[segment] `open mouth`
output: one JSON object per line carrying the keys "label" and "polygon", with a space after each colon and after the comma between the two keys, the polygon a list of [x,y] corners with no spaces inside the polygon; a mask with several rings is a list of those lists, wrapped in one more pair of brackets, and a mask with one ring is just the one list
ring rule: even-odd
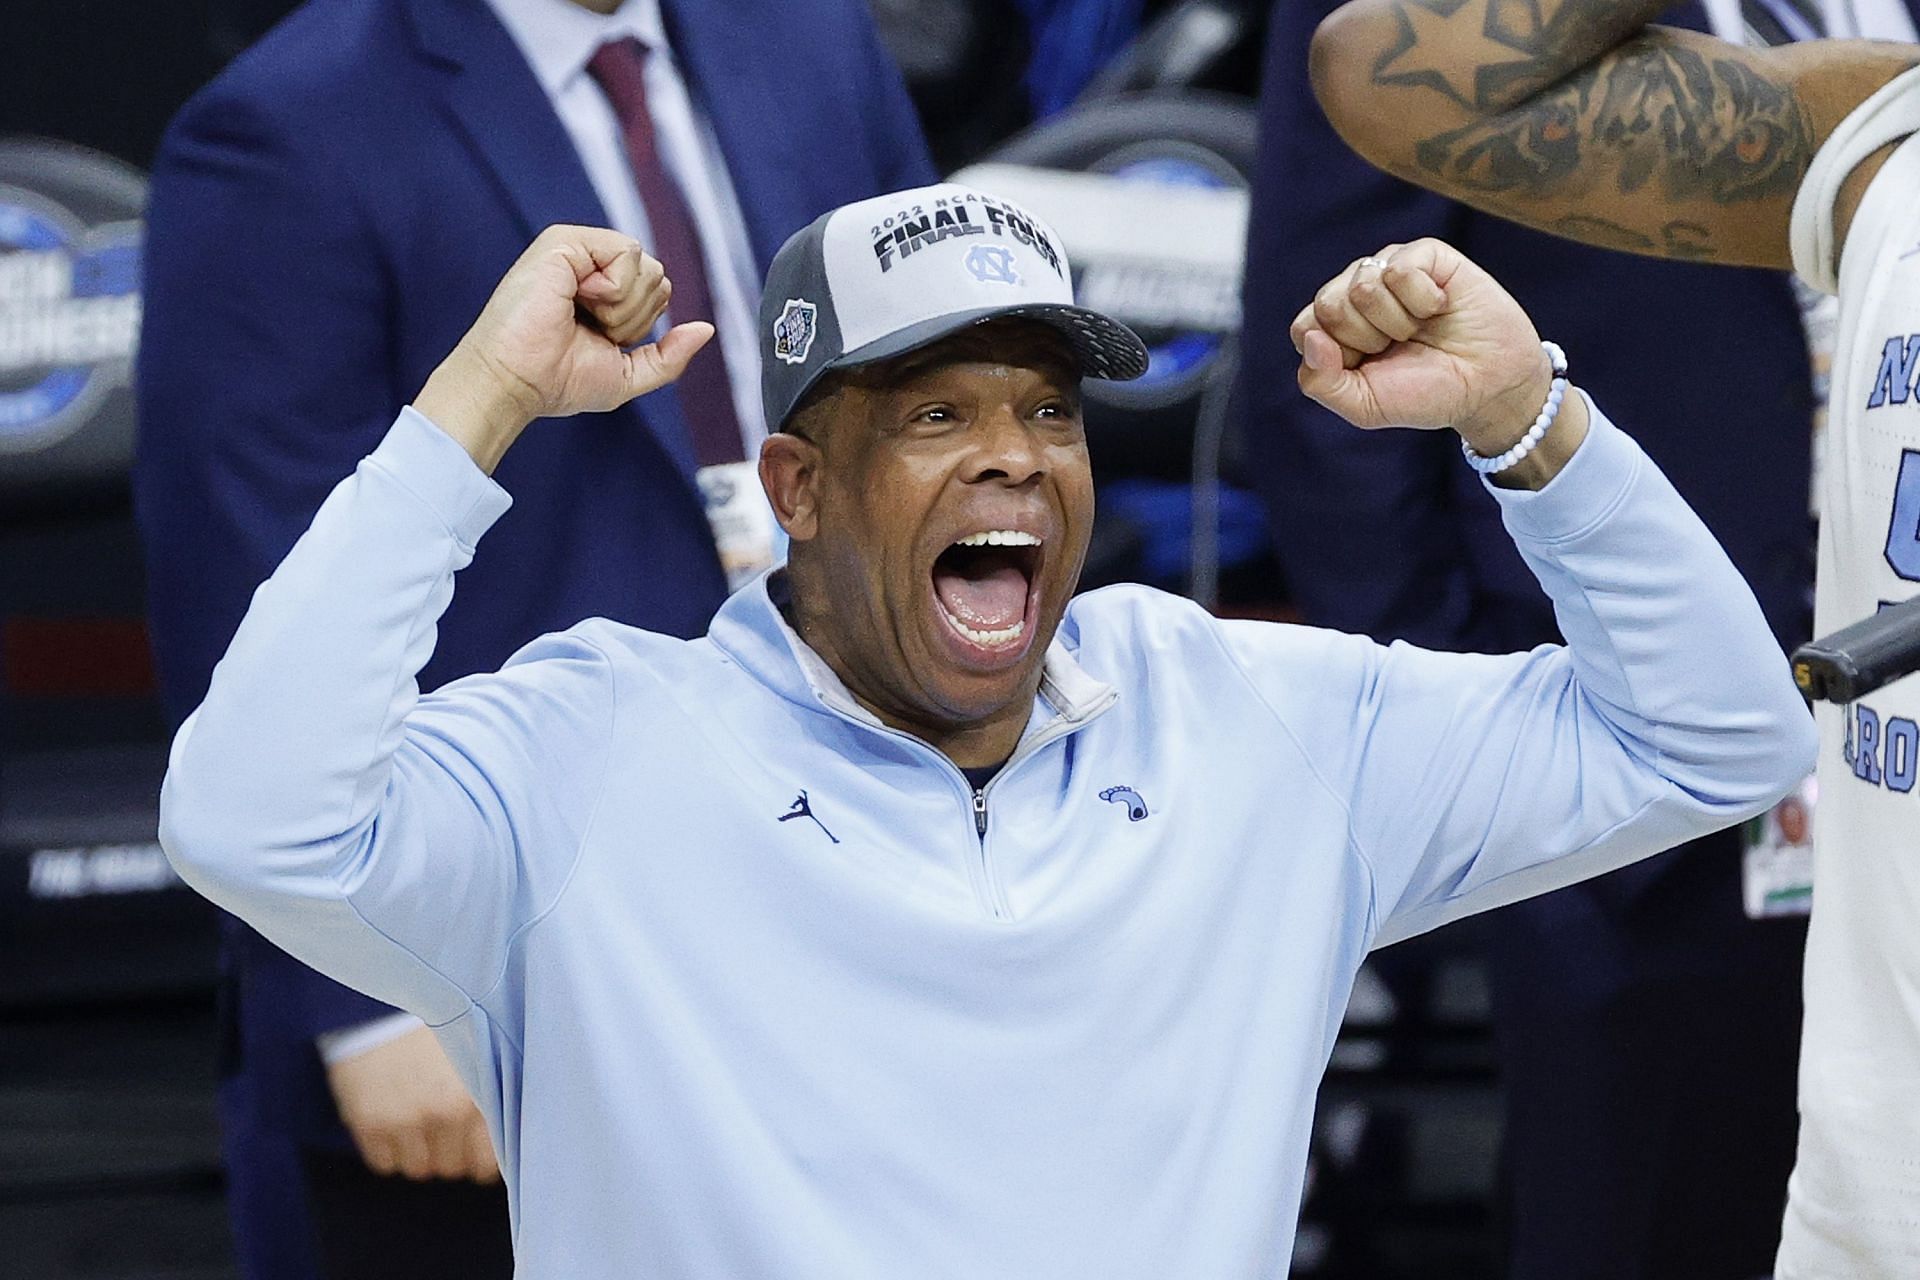
{"label": "open mouth", "polygon": [[973,533],[954,542],[935,561],[932,572],[935,601],[956,636],[982,657],[1003,658],[1023,651],[1030,638],[1032,602],[1042,555],[1042,539],[1031,533],[1009,530],[992,530]]}

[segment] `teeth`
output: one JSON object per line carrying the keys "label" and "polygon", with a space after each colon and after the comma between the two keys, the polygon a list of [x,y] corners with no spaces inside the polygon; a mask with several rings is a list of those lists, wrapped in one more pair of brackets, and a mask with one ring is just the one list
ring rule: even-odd
{"label": "teeth", "polygon": [[1006,530],[992,530],[972,534],[958,540],[955,545],[971,547],[992,545],[997,546],[1039,546],[1042,540],[1037,536],[1026,532]]}
{"label": "teeth", "polygon": [[1024,619],[1019,620],[1008,627],[996,630],[979,630],[968,626],[943,607],[942,611],[953,626],[965,637],[974,643],[986,647],[996,647],[1008,644],[1020,637],[1024,631]]}

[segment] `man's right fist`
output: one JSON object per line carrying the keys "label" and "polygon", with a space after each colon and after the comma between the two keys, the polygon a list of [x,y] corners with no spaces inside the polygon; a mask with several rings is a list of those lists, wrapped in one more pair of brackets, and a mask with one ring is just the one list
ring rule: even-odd
{"label": "man's right fist", "polygon": [[465,447],[477,464],[490,473],[524,427],[535,418],[610,410],[676,379],[714,332],[704,321],[677,325],[656,344],[639,345],[666,308],[672,289],[661,265],[631,239],[611,230],[561,225],[542,232],[503,277],[476,322],[426,382],[414,407]]}

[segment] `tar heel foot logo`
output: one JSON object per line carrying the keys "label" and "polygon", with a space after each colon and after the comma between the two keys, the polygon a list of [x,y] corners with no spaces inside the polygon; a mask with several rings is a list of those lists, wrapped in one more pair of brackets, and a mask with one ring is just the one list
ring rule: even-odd
{"label": "tar heel foot logo", "polygon": [[837,838],[812,811],[807,792],[801,789],[787,812],[779,817],[777,821],[784,822],[798,818],[804,818],[811,821],[835,844],[840,843]]}
{"label": "tar heel foot logo", "polygon": [[787,299],[780,315],[773,323],[774,355],[785,363],[797,365],[805,362],[817,332],[817,307],[804,299]]}
{"label": "tar heel foot logo", "polygon": [[73,435],[98,416],[109,393],[127,386],[140,325],[140,280],[144,181],[137,172],[111,158],[71,146],[21,140],[0,140],[0,454],[39,452]]}
{"label": "tar heel foot logo", "polygon": [[1102,790],[1099,795],[1102,800],[1123,805],[1126,809],[1129,820],[1135,822],[1143,820],[1149,816],[1149,811],[1142,797],[1131,787],[1117,786]]}
{"label": "tar heel foot logo", "polygon": [[1011,250],[1003,246],[983,244],[972,247],[964,257],[963,266],[979,282],[1015,285],[1020,284],[1020,277],[1014,266],[1014,256]]}

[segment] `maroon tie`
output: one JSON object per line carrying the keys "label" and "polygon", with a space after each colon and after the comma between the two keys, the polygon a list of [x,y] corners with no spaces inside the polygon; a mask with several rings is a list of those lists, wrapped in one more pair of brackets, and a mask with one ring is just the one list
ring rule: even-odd
{"label": "maroon tie", "polygon": [[[626,37],[603,44],[587,63],[587,71],[601,87],[622,127],[625,148],[653,241],[646,249],[663,263],[673,286],[669,318],[675,323],[716,319],[700,238],[679,185],[660,160],[643,77],[648,48],[635,38]],[[744,448],[718,332],[706,349],[692,361],[678,383],[679,396],[700,466],[743,460]]]}

